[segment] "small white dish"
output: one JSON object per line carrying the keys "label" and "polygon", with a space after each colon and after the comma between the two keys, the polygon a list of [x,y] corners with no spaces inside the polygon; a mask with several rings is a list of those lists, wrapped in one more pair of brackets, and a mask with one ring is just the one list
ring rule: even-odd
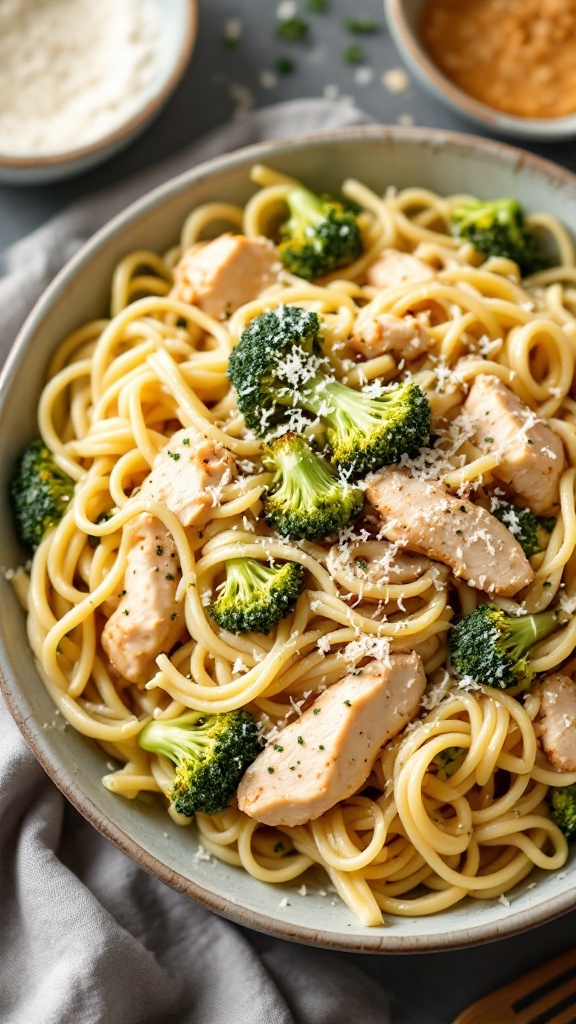
{"label": "small white dish", "polygon": [[197,0],[153,0],[164,27],[164,41],[159,57],[157,74],[139,97],[139,107],[119,127],[89,144],[64,152],[34,156],[9,156],[0,152],[0,183],[23,185],[47,184],[79,174],[108,159],[135,139],[159,113],[180,81],[190,60],[196,38],[198,18]]}
{"label": "small white dish", "polygon": [[505,136],[528,140],[546,141],[572,139],[576,137],[576,114],[553,118],[526,118],[504,113],[479,101],[460,89],[447,78],[427,54],[420,40],[419,24],[425,0],[384,0],[384,6],[390,33],[405,63],[423,85],[439,100],[469,120],[481,125],[486,129]]}

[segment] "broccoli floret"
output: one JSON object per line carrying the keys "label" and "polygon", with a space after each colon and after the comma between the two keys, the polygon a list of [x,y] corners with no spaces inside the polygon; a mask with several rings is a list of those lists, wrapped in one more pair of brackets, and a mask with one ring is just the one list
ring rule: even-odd
{"label": "broccoli floret", "polygon": [[547,546],[549,535],[556,524],[554,519],[541,519],[536,516],[527,508],[520,508],[506,502],[500,502],[498,508],[494,510],[493,515],[507,527],[521,546],[528,558],[542,550]]}
{"label": "broccoli floret", "polygon": [[264,499],[264,511],[267,522],[284,536],[314,541],[329,537],[345,526],[360,513],[363,503],[363,491],[335,478],[327,462],[315,453],[304,437],[290,432],[273,440],[263,449],[262,458],[265,466],[276,471],[273,488]]}
{"label": "broccoli floret", "polygon": [[449,650],[452,664],[461,675],[469,676],[487,686],[503,689],[529,684],[534,674],[529,665],[529,648],[553,631],[557,624],[557,611],[546,611],[530,615],[510,616],[494,605],[483,605],[460,620],[450,633]]}
{"label": "broccoli floret", "polygon": [[208,715],[198,712],[191,712],[174,719],[153,721],[147,724],[139,735],[138,742],[143,749],[169,758],[176,766],[176,773],[172,789],[166,793],[178,812],[191,817],[197,811],[213,814],[225,809],[243,774],[259,753],[256,723],[251,715],[243,709],[226,713]]}
{"label": "broccoli floret", "polygon": [[289,272],[306,280],[311,280],[328,274],[351,263],[363,253],[363,241],[356,214],[342,202],[330,197],[321,197],[302,187],[291,189],[286,198],[291,217],[282,225],[279,252],[283,264]]}
{"label": "broccoli floret", "polygon": [[433,762],[439,770],[438,775],[444,781],[449,778],[457,772],[461,766],[465,758],[467,752],[464,748],[452,746],[444,749],[433,758]]}
{"label": "broccoli floret", "polygon": [[523,276],[533,273],[547,265],[547,261],[537,242],[536,238],[526,226],[523,212],[519,203],[513,199],[501,199],[492,201],[473,200],[461,204],[453,209],[451,215],[453,232],[457,237],[470,242],[478,251],[487,256],[506,257],[516,262]]}
{"label": "broccoli floret", "polygon": [[74,482],[56,463],[52,453],[42,440],[38,439],[31,443],[21,454],[11,486],[10,491],[18,534],[23,543],[34,549],[39,545],[48,529],[58,523],[66,511],[74,491]]}
{"label": "broccoli floret", "polygon": [[252,558],[230,559],[226,564],[226,578],[218,597],[209,607],[210,614],[221,627],[234,633],[253,632],[268,633],[272,627],[288,614],[294,606],[304,586],[305,572],[300,564],[293,562],[269,565]]}
{"label": "broccoli floret", "polygon": [[344,472],[360,476],[386,465],[399,462],[404,454],[414,459],[428,439],[430,427],[430,408],[426,396],[414,382],[407,381],[387,386],[380,395],[375,396],[352,390],[334,379],[327,360],[319,357],[321,320],[317,314],[297,307],[281,307],[255,318],[243,332],[229,359],[228,375],[237,392],[238,405],[248,424],[257,434],[265,434],[269,423],[287,418],[286,407],[300,407],[320,418],[326,428],[326,438],[332,461]]}
{"label": "broccoli floret", "polygon": [[576,836],[576,784],[565,787],[553,788],[550,795],[550,800],[553,819],[565,836],[569,838]]}

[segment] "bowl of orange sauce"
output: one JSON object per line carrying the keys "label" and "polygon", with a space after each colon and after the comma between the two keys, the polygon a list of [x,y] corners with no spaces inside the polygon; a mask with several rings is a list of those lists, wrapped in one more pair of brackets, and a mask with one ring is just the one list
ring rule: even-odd
{"label": "bowl of orange sauce", "polygon": [[387,19],[393,39],[409,68],[436,97],[464,116],[499,134],[530,139],[555,140],[576,137],[576,3],[571,0],[409,0],[384,0]]}

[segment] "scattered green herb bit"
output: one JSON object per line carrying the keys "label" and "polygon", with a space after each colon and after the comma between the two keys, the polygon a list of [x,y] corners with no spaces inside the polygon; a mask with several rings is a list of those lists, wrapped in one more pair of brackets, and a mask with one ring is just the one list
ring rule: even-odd
{"label": "scattered green herb bit", "polygon": [[165,577],[168,580],[173,580],[174,578],[174,574],[172,573],[167,573]]}
{"label": "scattered green herb bit", "polygon": [[276,30],[276,35],[278,39],[288,42],[303,42],[308,38],[309,26],[305,20],[297,16],[281,21]]}
{"label": "scattered green herb bit", "polygon": [[363,50],[359,43],[354,43],[345,50],[344,57],[345,62],[352,65],[356,65],[363,64],[365,59]]}
{"label": "scattered green herb bit", "polygon": [[295,70],[296,66],[294,61],[289,57],[283,56],[278,58],[275,64],[275,68],[278,74],[283,75],[292,74]]}
{"label": "scattered green herb bit", "polygon": [[290,766],[289,770],[294,771],[296,766]]}
{"label": "scattered green herb bit", "polygon": [[56,653],[58,654],[62,654],[63,652],[61,647],[59,646],[61,645],[57,645],[56,649]]}
{"label": "scattered green herb bit", "polygon": [[120,592],[119,596],[125,596],[126,594],[126,590],[124,589]]}
{"label": "scattered green herb bit", "polygon": [[123,611],[123,614],[127,616],[129,615],[129,611],[126,607]]}
{"label": "scattered green herb bit", "polygon": [[160,545],[158,545],[156,549],[156,552],[158,556],[161,556],[163,553],[163,547]]}
{"label": "scattered green herb bit", "polygon": [[360,558],[356,558],[356,562],[360,569],[364,570],[365,571],[368,567],[367,563],[364,559]]}
{"label": "scattered green herb bit", "polygon": [[180,453],[177,453],[168,451],[167,453],[171,459],[172,458],[175,461],[177,461],[181,458]]}
{"label": "scattered green herb bit", "polygon": [[182,328],[186,328],[187,326],[187,321],[185,317],[179,316],[176,322],[176,326]]}
{"label": "scattered green herb bit", "polygon": [[303,745],[304,744],[304,740],[302,736],[298,736],[297,740],[299,744]]}
{"label": "scattered green herb bit", "polygon": [[321,712],[321,708],[313,708],[313,714],[316,715]]}
{"label": "scattered green herb bit", "polygon": [[329,9],[329,0],[307,0],[306,6],[308,11],[312,13],[326,13]]}
{"label": "scattered green herb bit", "polygon": [[553,584],[549,581],[545,581],[543,584],[543,587],[546,588],[550,588],[552,585]]}
{"label": "scattered green herb bit", "polygon": [[377,33],[380,28],[379,24],[376,20],[369,18],[346,18],[343,23],[346,30],[353,34],[360,34],[365,35]]}
{"label": "scattered green herb bit", "polygon": [[462,504],[459,508],[460,511],[464,513],[466,512],[466,507],[463,505]]}
{"label": "scattered green herb bit", "polygon": [[231,51],[235,50],[237,47],[239,42],[239,38],[240,37],[226,34],[222,38],[222,45],[227,49]]}
{"label": "scattered green herb bit", "polygon": [[325,749],[324,745],[320,744],[322,745],[319,745],[319,750],[323,750]]}
{"label": "scattered green herb bit", "polygon": [[347,700],[344,701],[344,703],[346,706],[351,707],[351,701],[347,699]]}
{"label": "scattered green herb bit", "polygon": [[189,446],[190,444],[190,440],[189,438],[185,438],[182,440],[182,444],[185,446]]}
{"label": "scattered green herb bit", "polygon": [[271,774],[275,773],[274,772],[274,768],[271,766],[268,767],[268,772]]}
{"label": "scattered green herb bit", "polygon": [[281,752],[285,749],[279,744],[275,744],[274,746],[274,750],[280,752]]}
{"label": "scattered green herb bit", "polygon": [[485,437],[485,442],[488,443],[494,443],[494,438],[492,437]]}
{"label": "scattered green herb bit", "polygon": [[171,613],[171,620],[174,621],[177,617],[177,612],[175,611]]}
{"label": "scattered green herb bit", "polygon": [[274,848],[274,852],[279,853],[280,853],[284,852],[284,848],[283,844],[280,840],[279,842],[277,842]]}
{"label": "scattered green herb bit", "polygon": [[528,439],[527,442],[528,445],[534,445],[534,441],[532,439]]}
{"label": "scattered green herb bit", "polygon": [[198,534],[198,538],[201,539],[204,537],[203,531],[199,531]]}
{"label": "scattered green herb bit", "polygon": [[462,530],[456,530],[456,535],[462,535]]}

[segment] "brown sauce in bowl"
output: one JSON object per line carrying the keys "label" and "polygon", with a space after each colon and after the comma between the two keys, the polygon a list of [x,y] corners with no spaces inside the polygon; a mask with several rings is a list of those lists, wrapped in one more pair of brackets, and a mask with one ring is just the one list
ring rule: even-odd
{"label": "brown sauce in bowl", "polygon": [[576,0],[425,0],[421,22],[421,37],[426,51],[445,76],[470,96],[497,110],[525,118],[552,118],[576,112]]}

